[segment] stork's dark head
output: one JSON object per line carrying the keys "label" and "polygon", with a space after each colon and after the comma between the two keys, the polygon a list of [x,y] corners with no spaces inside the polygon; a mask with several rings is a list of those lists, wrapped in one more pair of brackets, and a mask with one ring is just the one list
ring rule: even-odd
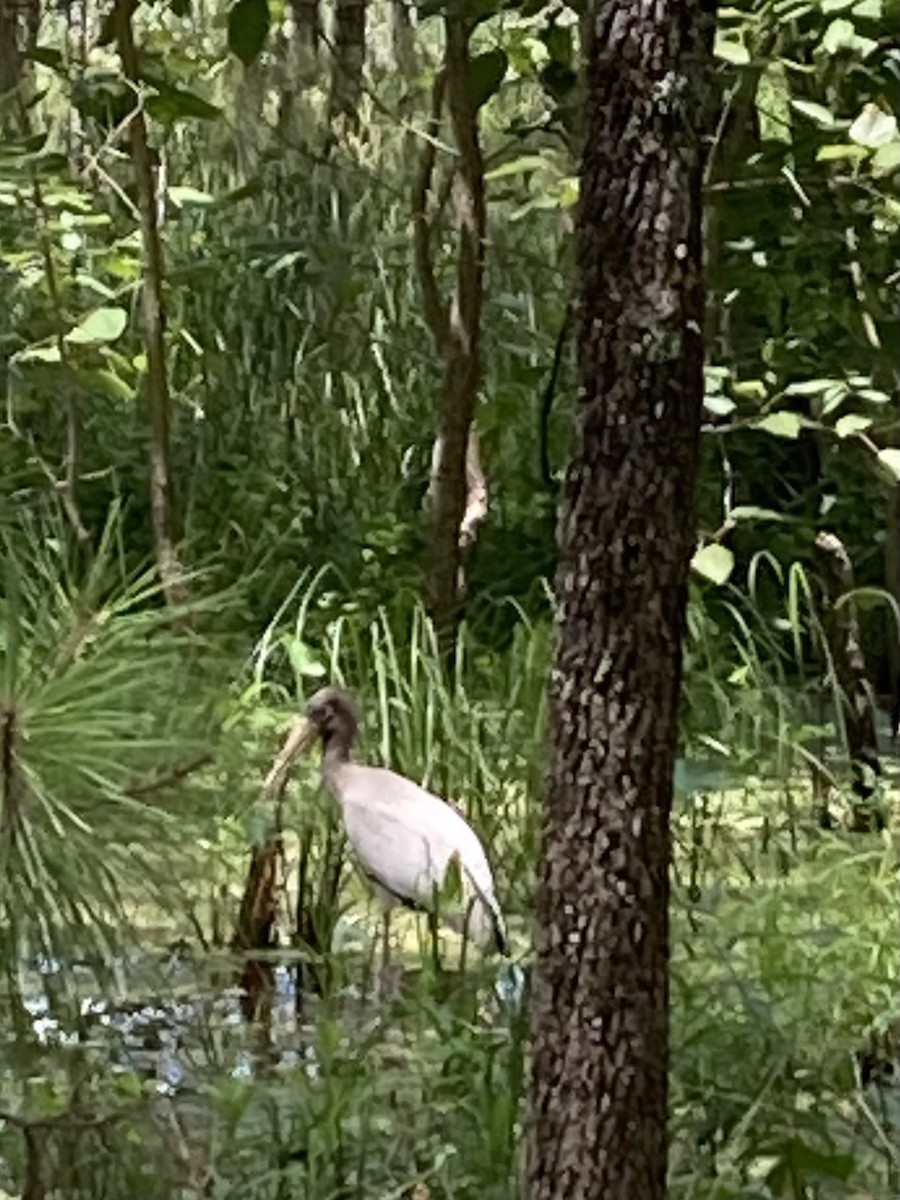
{"label": "stork's dark head", "polygon": [[306,707],[305,715],[295,720],[280,751],[266,779],[266,788],[280,793],[284,789],[290,767],[295,759],[312,745],[317,738],[322,742],[323,758],[332,762],[346,760],[359,725],[359,717],[352,696],[343,689],[330,685],[313,694]]}
{"label": "stork's dark head", "polygon": [[354,700],[348,691],[333,685],[329,685],[321,689],[310,698],[306,708],[306,717],[321,739],[324,750],[338,753],[346,757],[359,728],[359,716]]}

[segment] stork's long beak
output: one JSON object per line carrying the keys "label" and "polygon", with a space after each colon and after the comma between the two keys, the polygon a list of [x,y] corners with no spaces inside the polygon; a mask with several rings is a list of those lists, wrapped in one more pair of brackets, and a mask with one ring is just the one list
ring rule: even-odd
{"label": "stork's long beak", "polygon": [[266,790],[274,790],[283,784],[287,772],[293,761],[313,743],[316,735],[316,728],[304,715],[295,720],[281,749],[275,759],[272,767],[266,778],[264,786]]}

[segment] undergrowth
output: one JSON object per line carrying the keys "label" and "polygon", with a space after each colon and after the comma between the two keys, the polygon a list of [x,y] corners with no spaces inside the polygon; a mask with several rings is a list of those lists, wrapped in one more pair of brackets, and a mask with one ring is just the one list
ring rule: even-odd
{"label": "undergrowth", "polygon": [[[6,846],[4,967],[17,1002],[0,1044],[0,1186],[13,1194],[38,1161],[48,1196],[154,1200],[165,1197],[514,1200],[520,1189],[533,881],[546,734],[545,681],[553,642],[549,622],[518,615],[509,647],[498,653],[462,629],[451,672],[441,671],[431,628],[416,602],[353,612],[327,574],[301,576],[225,688],[216,672],[215,597],[188,631],[171,624],[147,579],[133,579],[115,563],[115,520],[89,582],[58,589],[45,535],[10,533],[4,613],[7,694],[28,715],[21,768],[34,795],[24,827],[41,860]],[[809,679],[792,647],[810,636],[810,612],[794,606],[794,628],[766,624],[737,593],[714,610],[700,589],[692,597],[683,748],[674,815],[672,1131],[672,1200],[886,1199],[898,1190],[896,851],[888,835],[853,836],[819,829],[804,770],[818,738],[840,783],[839,715],[825,708],[812,734],[807,720]],[[405,979],[391,1004],[375,1003],[368,986],[378,929],[364,886],[348,867],[330,920],[330,966],[323,995],[281,996],[268,1042],[241,1024],[234,1002],[234,965],[227,952],[249,844],[265,835],[274,821],[259,786],[286,723],[325,679],[356,690],[365,716],[360,755],[408,774],[462,805],[489,844],[512,933],[512,965],[472,959],[458,972],[458,945],[446,937],[440,975],[413,916],[395,923]],[[322,865],[335,817],[310,767],[299,772],[287,805],[281,961],[289,966],[303,951],[290,946],[299,847],[307,845],[307,901],[322,900]],[[212,747],[213,761],[134,803],[159,766]],[[76,652],[59,657],[73,630],[80,631]]]}

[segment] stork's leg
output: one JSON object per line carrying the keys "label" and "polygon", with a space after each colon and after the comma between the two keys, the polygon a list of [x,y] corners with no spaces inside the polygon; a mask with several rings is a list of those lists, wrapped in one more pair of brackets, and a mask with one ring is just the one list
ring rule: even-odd
{"label": "stork's leg", "polygon": [[382,948],[381,971],[382,975],[389,968],[390,950],[390,910],[384,910],[382,917]]}
{"label": "stork's leg", "polygon": [[391,990],[390,977],[390,921],[391,905],[382,901],[382,926],[381,949],[381,961],[378,974],[377,989],[377,994],[380,1000],[384,1001],[388,998]]}
{"label": "stork's leg", "polygon": [[440,974],[441,968],[439,945],[439,926],[437,914],[433,911],[429,910],[427,917],[433,966],[436,975]]}

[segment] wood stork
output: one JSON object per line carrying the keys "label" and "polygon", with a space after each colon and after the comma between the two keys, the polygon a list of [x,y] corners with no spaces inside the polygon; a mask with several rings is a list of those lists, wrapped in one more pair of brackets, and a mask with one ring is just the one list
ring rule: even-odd
{"label": "wood stork", "polygon": [[[353,762],[349,754],[360,724],[353,697],[346,691],[330,684],[317,692],[307,703],[305,714],[295,721],[265,783],[271,789],[283,781],[294,760],[318,739],[321,743],[321,771],[324,782],[341,809],[346,834],[359,866],[374,887],[383,915],[382,973],[386,967],[389,953],[389,917],[392,909],[403,906],[428,913],[433,928],[438,917],[464,933],[483,949],[508,954],[504,919],[495,895],[493,877],[482,842],[467,821],[445,801],[392,770]],[[437,911],[438,901],[455,861],[464,910]]]}

